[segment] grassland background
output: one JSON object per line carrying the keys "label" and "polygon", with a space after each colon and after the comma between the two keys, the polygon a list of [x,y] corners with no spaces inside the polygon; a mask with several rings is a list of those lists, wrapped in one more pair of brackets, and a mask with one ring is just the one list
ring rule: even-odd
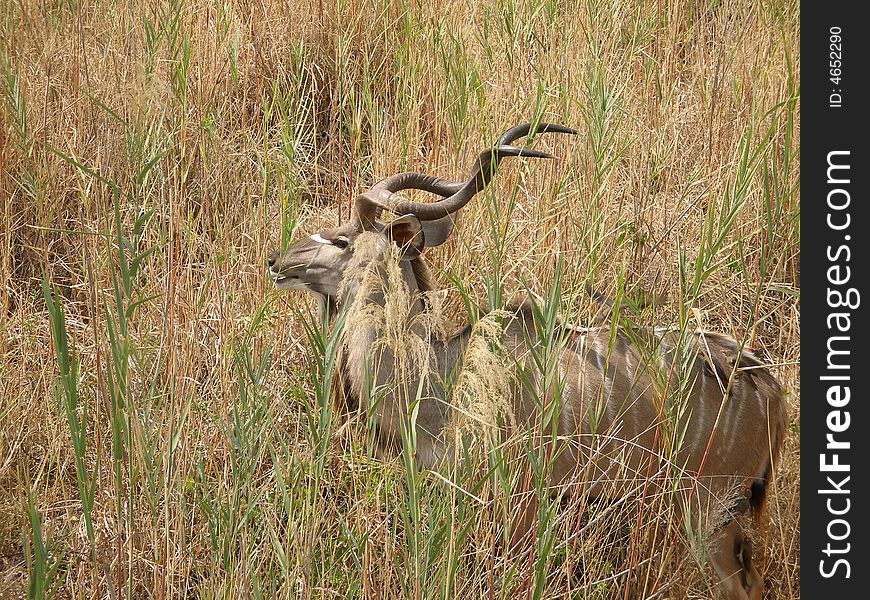
{"label": "grassland background", "polygon": [[[792,422],[758,549],[770,598],[799,598],[799,231],[798,2],[629,2],[573,0],[242,2],[211,1],[47,2],[3,0],[0,14],[2,118],[0,152],[0,597],[453,597],[513,597],[517,588],[499,584],[512,567],[495,552],[499,521],[491,505],[470,503],[435,477],[409,477],[399,464],[377,462],[325,412],[305,325],[309,298],[276,292],[263,273],[267,253],[296,236],[346,219],[354,193],[389,173],[413,169],[459,179],[475,155],[511,125],[538,117],[580,129],[578,137],[542,136],[535,144],[558,155],[555,161],[505,162],[491,189],[464,211],[455,239],[429,255],[454,320],[465,318],[458,282],[483,305],[493,289],[548,291],[558,259],[564,260],[565,317],[587,325],[597,310],[583,299],[586,283],[614,298],[666,297],[637,320],[725,331],[757,350],[789,391]],[[714,588],[707,572],[669,550],[680,546],[627,528],[627,540],[588,527],[580,538],[554,534],[552,552],[533,554],[534,583],[522,597],[626,598],[629,578],[649,597],[709,597]],[[64,310],[71,365],[64,368],[53,333],[45,289]],[[658,572],[639,558],[644,552],[662,555]]]}

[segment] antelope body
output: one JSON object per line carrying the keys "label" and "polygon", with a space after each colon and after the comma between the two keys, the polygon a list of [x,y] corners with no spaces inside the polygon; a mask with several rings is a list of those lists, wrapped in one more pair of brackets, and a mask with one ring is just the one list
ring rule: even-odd
{"label": "antelope body", "polygon": [[[553,451],[552,486],[571,486],[590,494],[623,492],[661,468],[663,446],[678,438],[675,455],[668,457],[692,506],[720,515],[715,533],[708,540],[708,559],[720,579],[721,593],[730,600],[760,600],[764,583],[751,559],[751,547],[735,516],[747,508],[759,511],[786,428],[786,404],[780,386],[759,360],[727,335],[705,332],[686,333],[662,328],[623,328],[597,327],[582,329],[559,323],[557,368],[560,391],[534,389],[543,380],[530,357],[543,350],[529,305],[519,305],[504,318],[503,353],[533,376],[511,383],[510,406],[512,421],[519,428],[535,428],[548,401],[557,402],[551,427],[539,440]],[[456,182],[419,173],[402,173],[385,178],[356,198],[354,219],[342,226],[321,231],[269,256],[270,275],[279,288],[308,290],[318,296],[323,310],[332,313],[351,304],[363,317],[350,322],[343,367],[350,403],[364,403],[376,385],[384,396],[372,409],[382,450],[399,448],[412,401],[416,409],[416,457],[420,468],[434,468],[452,449],[446,430],[452,416],[451,382],[462,372],[473,333],[470,325],[447,339],[431,339],[420,317],[426,313],[425,293],[433,290],[428,271],[420,256],[425,246],[437,246],[449,238],[457,211],[487,185],[501,159],[510,156],[546,158],[549,154],[511,145],[513,141],[531,133],[576,133],[561,125],[541,123],[536,130],[528,123],[508,130],[493,148],[482,151],[467,182]],[[374,317],[387,306],[397,279],[409,299],[402,320],[407,336],[425,341],[425,351],[409,361],[385,342],[384,322]],[[403,189],[422,189],[442,198],[432,203],[411,202],[396,194]],[[683,399],[676,411],[664,400],[677,390]],[[380,218],[384,209],[398,216],[387,222]]]}

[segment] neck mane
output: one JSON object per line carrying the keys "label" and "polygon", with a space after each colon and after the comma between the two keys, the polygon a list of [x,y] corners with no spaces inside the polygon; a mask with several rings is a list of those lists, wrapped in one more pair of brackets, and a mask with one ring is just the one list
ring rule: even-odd
{"label": "neck mane", "polygon": [[[349,355],[350,351],[348,344],[347,329],[357,327],[352,323],[345,323],[346,330],[344,340],[336,357],[337,361],[332,389],[332,396],[336,407],[342,412],[357,412],[360,408],[360,390],[354,389],[350,375]],[[413,279],[409,288],[414,297],[412,302],[419,304],[413,312],[427,311],[428,307],[427,293],[435,290],[434,279],[428,265],[421,256],[408,261]],[[319,296],[318,300],[320,312],[321,322],[326,323],[330,330],[334,327],[336,317],[342,309],[350,309],[347,303],[354,303],[361,282],[343,282],[344,289],[336,296]],[[367,302],[379,304],[383,307],[385,298],[382,293],[373,293],[369,289]],[[369,352],[358,349],[351,361],[355,363],[366,356]],[[370,267],[376,268],[382,271],[383,266],[369,263]],[[352,270],[351,277],[359,276],[359,271]]]}

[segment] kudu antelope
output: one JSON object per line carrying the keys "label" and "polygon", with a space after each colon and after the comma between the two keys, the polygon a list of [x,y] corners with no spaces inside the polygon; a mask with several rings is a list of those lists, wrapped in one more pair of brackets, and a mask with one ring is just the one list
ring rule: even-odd
{"label": "kudu antelope", "polygon": [[[645,480],[666,460],[677,467],[686,506],[719,513],[716,531],[708,538],[707,557],[719,578],[721,593],[730,600],[761,599],[763,582],[752,560],[750,544],[736,518],[741,511],[760,510],[785,431],[786,407],[781,387],[759,360],[726,335],[704,332],[685,333],[665,328],[617,328],[614,336],[610,327],[578,328],[560,324],[563,339],[557,365],[563,386],[558,395],[557,427],[542,443],[560,447],[553,455],[552,486],[576,486],[594,497],[608,480]],[[449,238],[457,212],[488,184],[499,162],[506,157],[548,158],[552,155],[511,144],[534,130],[528,123],[508,130],[493,148],[481,152],[467,181],[457,182],[413,172],[390,175],[356,197],[354,217],[347,224],[319,232],[269,256],[269,272],[278,288],[307,290],[317,296],[324,312],[331,314],[353,303],[383,309],[388,297],[390,263],[412,298],[403,317],[409,337],[426,335],[417,317],[426,311],[426,292],[432,289],[428,270],[421,257],[424,247],[440,245]],[[445,433],[452,411],[449,380],[462,371],[472,333],[470,325],[447,339],[429,341],[426,369],[419,364],[397,372],[397,360],[375,318],[350,323],[351,337],[341,366],[352,402],[365,403],[374,388],[384,395],[371,409],[381,449],[399,448],[410,402],[416,402],[416,457],[420,468],[433,468],[451,449]],[[519,365],[543,341],[538,339],[529,306],[518,306],[505,320],[502,351]],[[530,390],[527,385],[515,385],[510,402],[513,423],[531,430],[539,421],[548,390]],[[683,410],[672,417],[670,435],[681,439],[674,456],[664,456],[663,423],[668,417],[668,396],[680,390]],[[413,202],[397,194],[408,189],[424,190],[441,198],[435,202]],[[564,126],[541,123],[534,132],[577,133]],[[380,286],[363,286],[365,276],[382,282]],[[628,492],[630,483],[608,487]],[[396,216],[382,221],[383,210]]]}

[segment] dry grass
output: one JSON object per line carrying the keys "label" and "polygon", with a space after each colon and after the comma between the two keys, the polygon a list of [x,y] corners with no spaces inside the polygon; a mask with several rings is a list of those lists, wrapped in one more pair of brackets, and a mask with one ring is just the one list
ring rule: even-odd
{"label": "dry grass", "polygon": [[[631,501],[616,508],[554,502],[527,565],[512,565],[495,551],[505,518],[493,486],[462,492],[442,481],[366,457],[365,443],[338,422],[325,401],[333,347],[313,354],[307,298],[275,292],[263,269],[268,252],[302,232],[346,218],[353,193],[387,174],[411,168],[458,179],[475,155],[509,126],[539,116],[581,129],[578,138],[542,137],[534,143],[562,157],[557,161],[506,162],[491,188],[466,209],[455,239],[429,255],[447,297],[447,312],[462,320],[466,299],[493,306],[525,287],[546,295],[562,259],[565,315],[582,325],[595,314],[582,293],[586,283],[619,300],[664,294],[668,301],[639,313],[637,320],[723,330],[758,350],[790,392],[793,433],[799,430],[798,2],[635,3],[557,0],[270,2],[143,1],[94,3],[6,1],[0,14],[0,56],[3,124],[0,145],[0,597],[458,597],[527,595],[516,570],[535,573],[528,597],[708,597],[713,585],[672,529],[662,534],[651,511]],[[795,434],[787,441],[764,530],[767,598],[799,598],[799,447]],[[55,324],[62,309],[66,326],[53,334],[46,291],[55,290]],[[56,342],[68,336],[69,367]]]}

